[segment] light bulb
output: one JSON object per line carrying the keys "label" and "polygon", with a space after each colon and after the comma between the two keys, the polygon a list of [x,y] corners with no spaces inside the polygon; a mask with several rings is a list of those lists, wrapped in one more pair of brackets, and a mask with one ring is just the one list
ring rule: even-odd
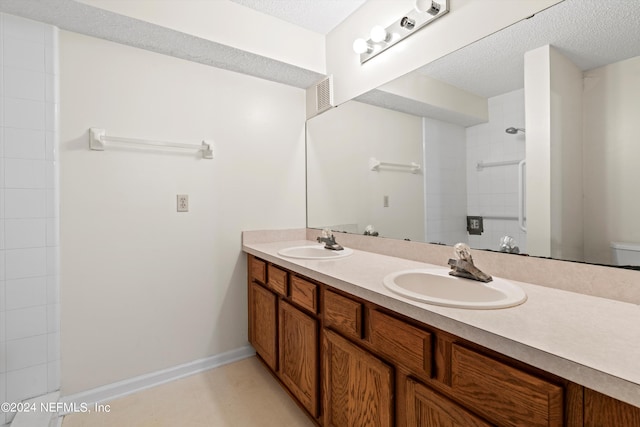
{"label": "light bulb", "polygon": [[356,53],[361,54],[371,52],[372,50],[371,46],[364,39],[360,38],[359,38],[354,41],[353,45],[353,49]]}
{"label": "light bulb", "polygon": [[372,28],[370,33],[370,37],[373,42],[377,43],[385,41],[388,41],[389,37],[389,33],[386,30],[386,29],[379,25],[377,25]]}
{"label": "light bulb", "polygon": [[441,6],[437,2],[430,0],[416,0],[415,7],[416,11],[423,13],[427,12],[430,14],[435,16],[439,13]]}

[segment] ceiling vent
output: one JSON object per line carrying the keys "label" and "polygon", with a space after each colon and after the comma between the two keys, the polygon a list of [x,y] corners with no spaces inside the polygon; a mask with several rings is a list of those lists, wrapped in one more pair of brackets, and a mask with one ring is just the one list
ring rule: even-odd
{"label": "ceiling vent", "polygon": [[316,84],[316,112],[319,113],[323,112],[333,107],[334,107],[333,100],[333,91],[332,76],[329,76]]}

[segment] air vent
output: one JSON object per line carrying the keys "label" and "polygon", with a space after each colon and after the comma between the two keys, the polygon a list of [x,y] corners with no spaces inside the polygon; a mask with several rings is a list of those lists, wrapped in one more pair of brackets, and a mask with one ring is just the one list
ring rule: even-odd
{"label": "air vent", "polygon": [[329,109],[333,107],[332,75],[319,82],[316,86],[316,108],[318,114]]}

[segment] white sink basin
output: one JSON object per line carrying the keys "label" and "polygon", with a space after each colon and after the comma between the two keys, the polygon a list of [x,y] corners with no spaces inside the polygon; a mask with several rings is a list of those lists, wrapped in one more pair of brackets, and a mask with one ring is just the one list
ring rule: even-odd
{"label": "white sink basin", "polygon": [[349,248],[345,248],[339,251],[325,249],[324,244],[320,244],[316,245],[311,245],[291,247],[283,249],[277,252],[279,255],[292,258],[318,260],[322,260],[342,258],[346,257],[352,254],[353,250]]}
{"label": "white sink basin", "polygon": [[527,299],[525,292],[517,285],[504,279],[494,277],[492,282],[486,283],[458,277],[450,276],[447,269],[420,269],[400,271],[387,275],[383,280],[384,285],[393,292],[411,299],[431,304],[459,308],[482,309],[491,309],[511,307],[521,304]]}

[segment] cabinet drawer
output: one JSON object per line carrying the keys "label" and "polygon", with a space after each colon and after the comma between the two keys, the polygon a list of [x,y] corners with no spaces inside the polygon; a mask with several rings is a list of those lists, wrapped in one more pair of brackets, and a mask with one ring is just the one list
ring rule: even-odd
{"label": "cabinet drawer", "polygon": [[286,296],[287,286],[287,272],[276,267],[272,265],[268,265],[268,279],[267,283],[268,287],[277,293],[283,296]]}
{"label": "cabinet drawer", "polygon": [[455,427],[453,426],[476,427],[490,427],[492,426],[460,406],[418,382],[408,377],[406,385],[407,421],[406,425],[418,427],[442,426]]}
{"label": "cabinet drawer", "polygon": [[379,353],[411,370],[414,374],[430,377],[432,362],[432,335],[428,332],[373,309],[370,314],[370,340],[372,345]]}
{"label": "cabinet drawer", "polygon": [[324,323],[326,327],[330,327],[349,337],[357,339],[362,338],[362,304],[336,293],[329,291],[325,291],[323,307],[324,315]]}
{"label": "cabinet drawer", "polygon": [[256,258],[252,256],[250,259],[250,281],[256,281],[262,284],[266,284],[266,278],[267,270],[265,262]]}
{"label": "cabinet drawer", "polygon": [[500,425],[509,426],[563,426],[563,389],[559,386],[454,343],[452,347],[452,390],[455,396],[471,409],[482,415],[493,423]]}
{"label": "cabinet drawer", "polygon": [[292,275],[291,277],[290,286],[291,300],[303,308],[307,309],[313,313],[317,313],[317,285],[301,278]]}

